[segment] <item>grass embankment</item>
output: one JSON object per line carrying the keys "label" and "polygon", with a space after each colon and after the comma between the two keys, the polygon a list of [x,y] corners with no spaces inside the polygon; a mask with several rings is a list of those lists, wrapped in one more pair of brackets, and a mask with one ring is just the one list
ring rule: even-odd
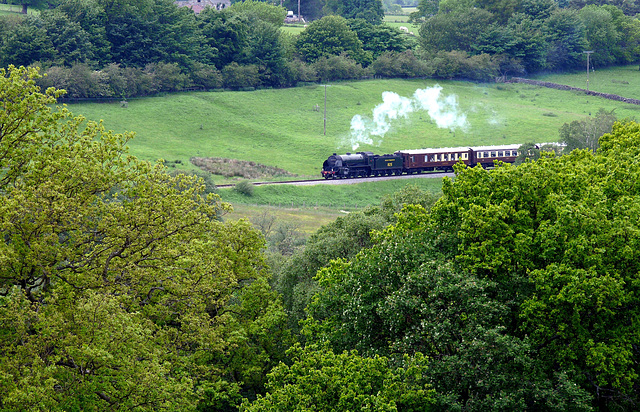
{"label": "grass embankment", "polygon": [[330,185],[300,186],[280,185],[258,186],[254,188],[252,196],[247,196],[239,193],[232,189],[219,189],[219,193],[222,199],[234,205],[234,211],[225,217],[233,219],[244,217],[253,220],[266,211],[280,220],[291,222],[299,226],[302,231],[310,234],[323,225],[346,213],[371,205],[379,204],[383,197],[398,191],[409,184],[426,191],[437,193],[441,191],[442,179],[422,178],[415,179],[379,181],[348,185]]}
{"label": "grass embankment", "polygon": [[[464,82],[424,80],[374,80],[335,83],[326,88],[327,104],[326,136],[323,132],[325,87],[318,85],[287,89],[246,92],[194,92],[131,100],[125,109],[117,103],[86,103],[69,105],[73,112],[94,120],[104,119],[105,127],[117,132],[136,131],[137,136],[130,144],[132,154],[150,160],[163,159],[188,165],[191,157],[217,157],[244,160],[280,168],[301,176],[318,177],[322,162],[333,152],[341,153],[354,151],[349,142],[351,120],[356,114],[371,119],[373,109],[382,102],[382,92],[393,92],[410,99],[416,90],[441,85],[443,96],[456,97],[458,108],[457,114],[466,117],[468,127],[454,131],[438,127],[427,111],[416,111],[403,118],[389,122],[391,127],[382,139],[374,136],[372,144],[362,144],[358,149],[388,154],[397,150],[430,147],[468,146],[536,141],[557,141],[559,128],[564,124],[596,113],[599,108],[615,111],[618,118],[638,118],[640,107],[586,95],[579,92],[568,92],[520,84],[480,84]],[[590,89],[632,97],[638,96],[637,65],[606,70],[606,80],[599,80],[600,74],[590,75]],[[261,194],[263,188],[256,188],[253,199],[234,197],[233,191],[221,192],[224,200],[234,203],[274,204],[279,202],[259,200],[264,196],[283,199],[278,203],[290,203],[290,197],[305,197],[301,194],[289,194],[278,188],[274,194]],[[544,78],[550,81],[573,85],[585,80],[585,72]],[[361,191],[371,205],[377,203],[377,183],[368,183]],[[318,195],[318,199],[337,197],[341,193],[348,193],[346,186],[337,186],[334,193]],[[348,194],[359,206],[365,202],[353,194]],[[302,187],[287,189],[302,194],[309,189]],[[213,180],[220,185],[230,179],[217,177]],[[314,204],[313,195],[306,203]]]}

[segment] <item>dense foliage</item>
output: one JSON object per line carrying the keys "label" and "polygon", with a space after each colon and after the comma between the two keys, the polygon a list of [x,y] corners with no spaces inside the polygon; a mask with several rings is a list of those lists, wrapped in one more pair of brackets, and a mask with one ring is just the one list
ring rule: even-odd
{"label": "dense foliage", "polygon": [[319,291],[308,308],[312,318],[306,321],[304,332],[314,341],[328,342],[334,351],[356,350],[363,355],[396,358],[421,354],[429,361],[422,371],[435,391],[435,404],[447,409],[482,410],[593,410],[637,410],[639,388],[640,331],[638,306],[639,258],[636,243],[640,242],[638,220],[640,127],[636,122],[615,123],[612,132],[601,137],[599,151],[576,150],[564,156],[544,155],[538,160],[516,166],[504,164],[490,172],[481,168],[456,167],[456,181],[445,181],[443,195],[430,212],[420,206],[409,206],[398,216],[398,222],[373,236],[373,246],[362,249],[354,259],[337,261],[318,273]]}
{"label": "dense foliage", "polygon": [[585,67],[587,50],[593,50],[590,63],[593,67],[634,62],[640,58],[640,21],[634,16],[640,9],[633,1],[613,4],[562,2],[551,0],[471,0],[421,1],[410,19],[421,26],[415,36],[381,23],[383,4],[380,0],[332,0],[324,2],[306,2],[300,7],[309,11],[306,29],[299,35],[289,34],[282,30],[287,10],[297,10],[297,4],[286,3],[287,8],[256,0],[237,2],[222,10],[209,8],[197,15],[185,7],[178,7],[173,0],[58,0],[18,2],[42,8],[39,14],[0,16],[0,68],[10,65],[39,66],[50,76],[39,85],[66,89],[69,97],[110,97],[123,98],[160,92],[190,89],[285,87],[305,82],[360,78],[364,76],[462,78],[485,81],[499,77],[548,70],[568,70]]}
{"label": "dense foliage", "polygon": [[36,71],[12,68],[0,71],[0,227],[2,231],[0,255],[0,409],[8,411],[41,410],[210,410],[239,404],[240,395],[262,391],[267,371],[284,357],[284,351],[291,342],[285,327],[286,318],[277,295],[271,290],[261,251],[263,240],[246,222],[224,223],[219,219],[228,207],[213,194],[203,195],[204,187],[195,177],[169,176],[163,166],[142,162],[127,154],[126,143],[132,136],[109,133],[99,124],[72,117],[65,109],[50,109],[59,92],[40,93],[34,83]]}

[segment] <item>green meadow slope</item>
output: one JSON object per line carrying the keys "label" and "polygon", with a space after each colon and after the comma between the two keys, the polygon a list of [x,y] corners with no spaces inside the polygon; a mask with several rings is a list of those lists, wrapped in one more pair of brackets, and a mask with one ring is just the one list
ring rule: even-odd
{"label": "green meadow slope", "polygon": [[[117,132],[136,131],[136,136],[130,145],[132,154],[145,159],[188,162],[192,156],[232,158],[251,161],[281,168],[301,176],[317,176],[323,160],[333,152],[369,151],[387,153],[402,149],[551,141],[557,141],[559,128],[563,124],[595,113],[600,107],[615,111],[618,117],[637,117],[640,107],[593,97],[581,93],[560,91],[519,84],[478,84],[469,82],[421,80],[369,80],[330,84],[326,89],[326,136],[324,132],[325,87],[317,85],[287,89],[240,92],[192,92],[131,100],[126,108],[117,103],[94,103],[68,104],[72,111],[93,120],[103,120],[106,127]],[[353,143],[351,125],[354,116],[360,116],[365,123],[374,123],[374,109],[383,103],[383,95],[386,106],[379,108],[389,128],[384,134],[370,135],[368,144],[363,141],[357,149]],[[417,101],[415,91],[435,94],[435,87],[441,87],[439,98],[430,100],[431,108],[415,108],[404,116],[397,110]],[[624,82],[631,83],[626,78],[614,84],[614,89],[638,96]],[[455,128],[438,127],[437,121],[448,118],[463,126]],[[576,82],[584,73],[554,78],[554,81]],[[596,91],[596,74],[589,80]]]}

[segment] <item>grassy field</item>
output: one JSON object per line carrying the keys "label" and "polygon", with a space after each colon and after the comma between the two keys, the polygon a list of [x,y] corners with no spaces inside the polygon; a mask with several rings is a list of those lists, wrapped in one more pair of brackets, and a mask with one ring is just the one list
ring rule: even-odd
{"label": "grassy field", "polygon": [[[626,97],[637,99],[640,94],[640,71],[637,63],[632,65],[622,66],[593,70],[589,72],[589,90],[605,93],[616,94]],[[535,79],[563,84],[583,89],[587,89],[587,81],[586,64],[584,69],[586,70],[569,74],[546,74],[535,76]]]}
{"label": "grassy field", "polygon": [[[357,115],[372,120],[374,108],[382,103],[383,92],[393,92],[387,96],[411,98],[416,91],[441,86],[441,95],[457,102],[457,114],[466,118],[466,127],[462,129],[439,128],[427,110],[419,110],[389,122],[390,130],[382,137],[373,136],[371,143],[363,144],[357,149],[385,153],[403,149],[513,143],[557,141],[559,128],[565,123],[592,115],[601,107],[607,110],[615,109],[618,117],[640,118],[640,107],[586,95],[582,93],[561,91],[520,84],[480,84],[464,82],[423,80],[371,80],[330,84],[326,87],[327,105],[326,136],[324,132],[324,105],[325,87],[318,85],[287,89],[246,92],[193,92],[130,100],[127,109],[116,103],[85,103],[68,105],[71,111],[94,120],[103,119],[107,128],[118,132],[135,131],[137,136],[130,144],[132,154],[147,160],[163,159],[173,162],[178,160],[187,165],[191,156],[235,158],[279,167],[302,176],[318,177],[322,162],[333,152],[343,153],[355,151],[349,140],[351,120]],[[231,190],[220,190],[221,198],[237,206],[233,217],[256,215],[261,207],[274,208],[287,218],[299,221],[303,231],[313,231],[319,225],[340,215],[340,209],[348,209],[378,203],[381,194],[400,189],[406,182],[389,187],[371,182],[362,185],[312,188],[304,187],[256,187],[253,196],[248,198]],[[600,74],[590,77],[590,89],[633,97],[638,96],[637,65],[607,70],[607,81],[597,80]],[[544,76],[545,80],[579,86],[586,74],[576,73],[562,76]],[[428,182],[434,192],[440,190],[441,181]],[[228,179],[214,177],[216,184],[227,183]],[[322,206],[331,198],[331,206]]]}
{"label": "grassy field", "polygon": [[402,118],[389,121],[390,129],[383,137],[373,136],[370,144],[362,143],[358,149],[382,153],[405,149],[510,143],[521,143],[529,141],[556,141],[561,124],[585,117],[602,107],[608,110],[615,109],[619,117],[637,117],[640,107],[572,92],[560,91],[519,84],[480,84],[464,82],[438,82],[431,80],[372,80],[331,84],[326,88],[327,104],[326,136],[323,119],[325,87],[318,85],[287,89],[246,92],[194,92],[131,100],[125,109],[117,103],[86,103],[68,105],[73,112],[95,120],[103,119],[106,127],[115,131],[135,131],[137,135],[130,145],[133,154],[144,159],[182,160],[186,164],[191,156],[237,158],[279,167],[302,176],[318,176],[322,161],[333,152],[350,152],[355,150],[350,140],[352,119],[356,114],[372,120],[374,108],[382,103],[382,92],[391,92],[410,99],[416,90],[442,86],[441,96],[457,100],[458,115],[466,117],[466,127],[462,129],[439,128],[426,110],[418,110]]}
{"label": "grassy field", "polygon": [[[20,14],[22,10],[22,5],[21,5],[0,4],[0,15],[9,15],[9,14],[13,15]],[[28,9],[28,13],[31,14],[37,14],[40,12],[39,11],[30,7]]]}
{"label": "grassy field", "polygon": [[309,234],[338,217],[355,210],[371,205],[379,204],[381,199],[386,195],[390,195],[408,185],[438,194],[441,190],[442,184],[442,179],[419,178],[407,180],[395,180],[347,185],[325,185],[296,187],[279,185],[255,187],[253,195],[249,197],[238,193],[231,189],[219,189],[218,193],[224,201],[231,203],[235,210],[224,218],[230,219],[247,218],[253,221],[265,211],[280,220],[292,223],[305,233]]}

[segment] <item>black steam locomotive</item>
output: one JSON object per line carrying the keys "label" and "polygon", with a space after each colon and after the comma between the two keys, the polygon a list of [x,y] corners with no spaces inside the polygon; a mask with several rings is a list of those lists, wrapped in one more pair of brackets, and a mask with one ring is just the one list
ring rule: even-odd
{"label": "black steam locomotive", "polygon": [[354,154],[348,153],[344,155],[333,154],[323,163],[322,176],[326,179],[365,177],[421,173],[427,171],[452,171],[455,164],[461,161],[469,166],[481,165],[483,167],[493,166],[495,160],[510,163],[515,162],[520,144],[511,145],[471,147],[441,148],[413,150],[403,150],[397,151],[393,154],[376,155],[371,152],[358,152]]}

